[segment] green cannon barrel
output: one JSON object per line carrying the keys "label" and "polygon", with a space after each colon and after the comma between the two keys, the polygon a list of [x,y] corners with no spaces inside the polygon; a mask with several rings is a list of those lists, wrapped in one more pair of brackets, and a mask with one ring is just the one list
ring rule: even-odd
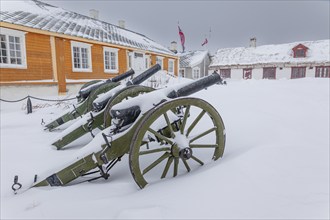
{"label": "green cannon barrel", "polygon": [[[167,97],[171,99],[182,97],[190,95],[199,91],[215,84],[220,83],[221,79],[220,75],[216,73],[214,73],[210,75],[202,78],[182,87],[181,88],[170,91],[167,93]],[[130,106],[130,107],[123,109],[112,109],[110,110],[110,114],[112,118],[116,118],[121,120],[121,125],[125,126],[134,122],[141,112],[139,106]],[[161,101],[158,103],[160,104],[163,102]]]}
{"label": "green cannon barrel", "polygon": [[213,85],[221,82],[221,78],[219,74],[215,73],[212,73],[210,76],[204,77],[201,79],[197,80],[192,83],[185,86],[177,90],[174,90],[167,95],[168,98],[175,98],[179,97],[188,96],[201,90]]}
{"label": "green cannon barrel", "polygon": [[116,82],[118,82],[127,78],[131,76],[135,73],[133,69],[130,69],[130,70],[113,78],[111,78],[105,81],[106,82],[95,83],[87,87],[80,90],[77,96],[78,99],[82,99],[82,100],[88,97],[91,92],[92,91],[101,86],[107,83]]}
{"label": "green cannon barrel", "polygon": [[[103,99],[102,98],[101,102],[93,102],[93,111],[90,111],[88,115],[83,115],[79,122],[81,122],[76,128],[74,124],[69,128],[71,133],[66,133],[64,132],[62,136],[52,143],[52,145],[56,146],[58,150],[61,149],[80,137],[90,132],[94,138],[93,130],[97,128],[103,130],[104,121],[105,109],[108,102],[113,102],[112,98],[121,93],[129,94],[135,96],[142,92],[147,92],[151,91],[151,88],[142,86],[136,85],[141,83],[147,79],[161,69],[160,65],[156,63],[156,65],[147,70],[124,85],[117,88],[113,90],[109,90],[110,94],[103,94],[107,97]],[[127,92],[130,90],[132,92]]]}
{"label": "green cannon barrel", "polygon": [[[127,82],[126,86],[135,85],[141,84],[143,82],[147,79],[149,78],[161,69],[161,65],[157,64],[155,65],[131,80],[132,81]],[[98,99],[93,102],[93,110],[96,111],[101,111],[106,105],[111,96],[109,96],[107,97],[102,99]]]}
{"label": "green cannon barrel", "polygon": [[[80,100],[80,101],[76,107],[75,105],[73,110],[67,112],[59,117],[55,120],[45,125],[46,129],[52,130],[66,123],[67,122],[82,116],[84,114],[88,112],[91,107],[92,103],[99,93],[105,92],[114,88],[121,84],[120,83],[119,81],[124,79],[134,74],[134,70],[131,69],[125,73],[122,74],[112,79],[107,80],[107,82],[103,83],[99,83],[97,82],[85,88],[80,91],[80,99],[77,95],[78,100]],[[83,97],[87,97],[85,99],[81,98]]]}

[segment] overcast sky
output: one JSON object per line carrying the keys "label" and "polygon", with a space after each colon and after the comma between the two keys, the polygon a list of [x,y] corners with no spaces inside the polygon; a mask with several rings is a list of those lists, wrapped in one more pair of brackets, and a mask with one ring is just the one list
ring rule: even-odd
{"label": "overcast sky", "polygon": [[[330,39],[330,0],[319,1],[315,0],[305,1],[272,1],[268,0],[260,1],[201,1],[138,1],[140,0],[128,1],[124,0],[118,1],[92,1],[68,0],[64,1],[48,0],[44,2],[76,12],[87,15],[89,14],[89,9],[95,9],[99,11],[99,19],[117,25],[119,20],[126,20],[126,28],[140,33],[169,48],[171,41],[177,41],[179,51],[182,51],[178,30],[178,22],[186,38],[186,51],[192,50],[207,49],[214,53],[218,48],[248,46],[250,37],[257,37],[257,45],[288,43],[297,41]],[[206,36],[209,42],[206,46],[202,47],[201,45]]]}

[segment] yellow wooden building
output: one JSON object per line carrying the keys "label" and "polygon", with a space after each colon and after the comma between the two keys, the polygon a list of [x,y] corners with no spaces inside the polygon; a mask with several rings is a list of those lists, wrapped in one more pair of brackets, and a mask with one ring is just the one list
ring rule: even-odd
{"label": "yellow wooden building", "polygon": [[69,85],[83,83],[92,79],[107,79],[123,73],[132,67],[137,72],[141,72],[158,62],[166,72],[174,75],[178,75],[178,57],[167,48],[157,43],[144,35],[129,30],[124,27],[117,26],[103,21],[73,12],[35,0],[29,1],[1,1],[0,26],[0,86],[9,85],[49,85],[56,86],[59,94],[65,94]]}

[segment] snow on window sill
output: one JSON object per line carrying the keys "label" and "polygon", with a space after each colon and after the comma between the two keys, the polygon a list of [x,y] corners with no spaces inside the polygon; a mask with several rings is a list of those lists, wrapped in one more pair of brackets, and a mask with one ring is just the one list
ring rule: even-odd
{"label": "snow on window sill", "polygon": [[72,71],[75,72],[92,72],[92,69],[81,69],[73,68]]}
{"label": "snow on window sill", "polygon": [[27,65],[21,65],[7,64],[0,64],[0,68],[7,68],[22,69],[27,69]]}
{"label": "snow on window sill", "polygon": [[105,74],[106,73],[118,74],[119,72],[117,69],[115,70],[104,70]]}

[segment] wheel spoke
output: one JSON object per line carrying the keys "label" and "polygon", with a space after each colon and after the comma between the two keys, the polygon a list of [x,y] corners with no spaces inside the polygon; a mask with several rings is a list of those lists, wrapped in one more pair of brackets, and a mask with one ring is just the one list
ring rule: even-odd
{"label": "wheel spoke", "polygon": [[192,148],[216,148],[219,146],[216,144],[190,144],[189,147]]}
{"label": "wheel spoke", "polygon": [[170,167],[173,161],[173,157],[169,157],[163,172],[161,178],[165,178]]}
{"label": "wheel spoke", "polygon": [[168,117],[167,113],[166,112],[163,114],[166,121],[166,122],[171,134],[171,137],[174,138],[175,134],[174,136],[174,132],[172,126]]}
{"label": "wheel spoke", "polygon": [[188,172],[192,171],[191,170],[186,160],[181,158],[181,159],[183,162]]}
{"label": "wheel spoke", "polygon": [[178,172],[178,170],[179,158],[175,158],[174,161],[174,170],[173,177],[176,177]]}
{"label": "wheel spoke", "polygon": [[168,151],[171,149],[168,147],[162,147],[164,148],[160,148],[149,150],[141,151],[140,150],[139,155],[144,155],[148,154],[161,152],[164,151]]}
{"label": "wheel spoke", "polygon": [[207,135],[208,134],[216,130],[217,128],[218,127],[214,127],[196,136],[190,140],[190,144],[191,143],[200,138]]}
{"label": "wheel spoke", "polygon": [[180,130],[181,134],[183,134],[187,119],[189,114],[190,108],[190,106],[187,106],[186,109],[186,111],[185,111],[181,127],[180,126]]}
{"label": "wheel spoke", "polygon": [[173,144],[173,141],[161,134],[150,128],[149,127],[148,131],[155,135],[157,137],[161,140],[165,141],[170,144]]}
{"label": "wheel spoke", "polygon": [[188,129],[186,136],[188,137],[190,133],[199,121],[204,115],[206,112],[205,110],[201,110],[203,111],[201,112],[190,126]]}
{"label": "wheel spoke", "polygon": [[162,156],[155,161],[146,168],[144,169],[142,174],[144,175],[145,174],[148,172],[160,163],[165,159],[169,157],[171,155],[167,152],[165,152]]}
{"label": "wheel spoke", "polygon": [[197,162],[202,165],[204,165],[204,163],[200,160],[194,156],[191,156],[191,159],[195,160]]}

